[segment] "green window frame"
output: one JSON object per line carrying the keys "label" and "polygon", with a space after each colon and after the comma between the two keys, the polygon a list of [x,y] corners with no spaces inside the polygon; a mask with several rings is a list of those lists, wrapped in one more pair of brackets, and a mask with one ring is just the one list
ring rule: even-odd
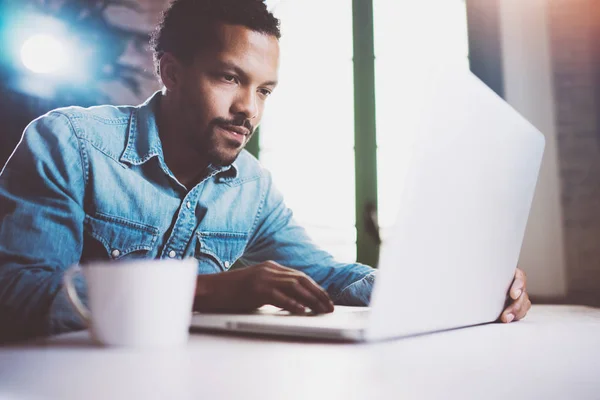
{"label": "green window frame", "polygon": [[[377,174],[375,110],[375,77],[373,25],[373,5],[371,0],[353,0],[353,52],[354,70],[355,168],[356,221],[357,237],[357,262],[376,267],[379,253],[379,245],[373,222],[377,220]],[[260,159],[260,129],[258,129],[246,146],[246,149],[257,158]]]}

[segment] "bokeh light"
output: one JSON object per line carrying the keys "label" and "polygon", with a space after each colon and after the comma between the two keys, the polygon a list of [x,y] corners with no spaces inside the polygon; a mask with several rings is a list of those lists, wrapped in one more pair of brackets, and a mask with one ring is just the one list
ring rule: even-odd
{"label": "bokeh light", "polygon": [[68,50],[65,44],[55,37],[47,34],[36,34],[27,39],[22,46],[21,51],[21,60],[26,67],[33,72],[43,74],[54,73],[60,70],[66,66],[66,61],[69,57]]}

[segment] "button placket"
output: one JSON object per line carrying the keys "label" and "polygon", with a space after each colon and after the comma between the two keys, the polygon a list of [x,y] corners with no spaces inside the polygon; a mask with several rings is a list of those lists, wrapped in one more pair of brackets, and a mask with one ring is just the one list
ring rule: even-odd
{"label": "button placket", "polygon": [[198,184],[180,201],[176,219],[170,235],[165,244],[165,249],[163,250],[162,257],[167,257],[173,259],[180,259],[185,257],[190,238],[190,234],[194,234],[195,227],[198,223],[196,215],[194,213],[195,208],[198,201],[199,193],[203,188],[202,184]]}

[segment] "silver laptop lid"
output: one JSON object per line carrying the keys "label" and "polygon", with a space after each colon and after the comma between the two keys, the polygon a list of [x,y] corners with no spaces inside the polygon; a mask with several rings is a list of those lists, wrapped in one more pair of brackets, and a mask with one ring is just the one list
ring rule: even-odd
{"label": "silver laptop lid", "polygon": [[517,264],[540,166],[545,142],[541,133],[477,78],[464,68],[439,68],[433,68],[421,83],[419,93],[399,92],[398,134],[412,130],[416,132],[406,175],[399,173],[398,181],[404,185],[397,222],[388,238],[382,245],[379,274],[372,298],[370,319],[366,334],[369,340],[478,324],[495,320],[501,313]]}

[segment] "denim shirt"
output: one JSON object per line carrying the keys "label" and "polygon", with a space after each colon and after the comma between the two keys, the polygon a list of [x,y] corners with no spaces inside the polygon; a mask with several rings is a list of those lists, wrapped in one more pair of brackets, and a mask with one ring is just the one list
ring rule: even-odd
{"label": "denim shirt", "polygon": [[[290,210],[273,184],[271,176],[245,149],[231,166],[217,168],[209,165],[202,181],[192,188],[187,188],[178,181],[165,163],[155,115],[161,93],[157,93],[138,107],[101,106],[89,108],[72,107],[54,110],[32,122],[26,129],[20,142],[0,174],[0,337],[20,337],[49,334],[85,328],[70,306],[62,289],[63,272],[71,266],[97,260],[126,260],[140,258],[197,258],[199,275],[225,272],[238,260],[248,266],[270,260],[306,273],[325,289],[336,304],[368,305],[374,278],[373,269],[365,265],[340,263],[310,240],[303,228],[296,223]],[[76,282],[85,302],[85,284],[80,276]]]}

